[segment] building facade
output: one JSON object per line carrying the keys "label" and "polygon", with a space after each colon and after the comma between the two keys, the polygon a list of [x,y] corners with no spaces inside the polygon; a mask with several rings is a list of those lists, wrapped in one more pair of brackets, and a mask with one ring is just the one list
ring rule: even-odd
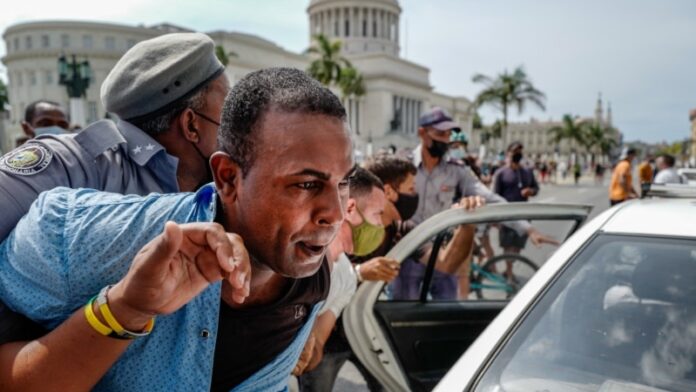
{"label": "building facade", "polygon": [[[527,122],[509,122],[507,129],[500,138],[490,140],[487,144],[489,157],[504,151],[509,144],[514,141],[519,141],[523,143],[525,152],[529,157],[541,159],[569,160],[573,154],[583,160],[589,160],[590,152],[573,141],[563,140],[559,143],[553,142],[549,134],[549,130],[557,126],[563,126],[562,121],[551,119],[544,121],[532,118]],[[607,104],[606,115],[602,101],[601,94],[596,103],[594,116],[578,117],[576,121],[599,123],[606,127],[613,127],[611,103]],[[480,149],[482,138],[484,138],[484,130],[477,129],[472,131],[470,146],[473,150]],[[621,135],[619,131],[615,136],[617,144],[621,143]]]}
{"label": "building facade", "polygon": [[696,167],[696,108],[689,111],[689,118],[691,125],[690,160],[690,164],[692,167]]}
{"label": "building facade", "polygon": [[[467,98],[449,96],[435,92],[430,84],[428,68],[400,58],[399,23],[401,8],[397,0],[311,0],[307,10],[309,22],[309,37],[319,34],[342,41],[345,55],[362,74],[365,82],[366,94],[360,97],[345,97],[344,101],[357,146],[364,149],[369,142],[376,148],[392,144],[401,147],[411,147],[417,144],[417,121],[420,114],[431,106],[443,106],[462,126],[464,131],[470,133],[470,102]],[[68,107],[69,100],[65,87],[58,84],[57,61],[60,55],[75,55],[78,60],[88,59],[93,70],[93,80],[87,93],[85,110],[88,123],[103,118],[106,114],[99,98],[99,89],[107,74],[123,54],[137,42],[163,34],[192,30],[167,24],[146,27],[94,22],[76,22],[39,21],[13,25],[4,32],[3,37],[7,51],[2,61],[7,67],[11,108],[9,132],[16,134],[21,132],[19,125],[26,105],[37,99],[43,98],[56,101]],[[228,54],[229,62],[226,73],[232,84],[249,72],[267,67],[284,66],[307,69],[312,59],[309,55],[288,51],[270,41],[254,35],[227,31],[206,32]]]}

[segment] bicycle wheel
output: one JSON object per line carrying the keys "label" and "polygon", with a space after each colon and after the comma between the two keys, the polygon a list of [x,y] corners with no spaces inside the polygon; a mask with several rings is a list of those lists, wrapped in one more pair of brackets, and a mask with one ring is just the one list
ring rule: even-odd
{"label": "bicycle wheel", "polygon": [[477,268],[472,277],[472,290],[479,299],[489,299],[502,300],[511,299],[531,278],[538,269],[536,264],[523,255],[517,254],[501,254],[493,257],[484,262],[481,268]]}

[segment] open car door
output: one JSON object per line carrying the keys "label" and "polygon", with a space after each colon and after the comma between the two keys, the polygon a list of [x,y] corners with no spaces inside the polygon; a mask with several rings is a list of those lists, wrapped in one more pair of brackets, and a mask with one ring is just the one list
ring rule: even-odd
{"label": "open car door", "polygon": [[[360,361],[388,391],[430,391],[469,346],[555,250],[552,245],[541,248],[519,243],[524,236],[509,234],[512,228],[520,226],[520,221],[527,221],[538,230],[561,242],[571,235],[587,218],[591,210],[590,206],[574,205],[523,203],[508,203],[485,206],[472,212],[461,209],[451,209],[435,215],[418,226],[400,241],[387,255],[402,263],[399,277],[392,283],[366,282],[361,285],[350,304],[343,312],[344,327],[349,343]],[[453,232],[461,225],[476,225],[472,261],[461,262],[461,273],[445,273],[438,270],[442,258],[438,255],[454,241]],[[524,248],[519,254],[510,254],[510,242]]]}

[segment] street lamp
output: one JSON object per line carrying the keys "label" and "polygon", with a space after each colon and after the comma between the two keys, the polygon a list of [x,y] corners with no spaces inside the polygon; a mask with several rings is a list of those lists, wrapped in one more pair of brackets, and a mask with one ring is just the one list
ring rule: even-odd
{"label": "street lamp", "polygon": [[84,98],[86,97],[86,92],[89,87],[92,77],[92,71],[89,63],[86,59],[81,62],[76,61],[76,55],[73,54],[70,63],[63,53],[58,60],[59,84],[66,86],[67,92],[70,99],[70,115],[73,123],[82,126],[86,125]]}

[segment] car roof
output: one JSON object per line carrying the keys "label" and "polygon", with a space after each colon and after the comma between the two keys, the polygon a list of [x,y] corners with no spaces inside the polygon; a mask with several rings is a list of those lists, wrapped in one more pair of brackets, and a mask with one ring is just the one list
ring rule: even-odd
{"label": "car roof", "polygon": [[614,214],[601,226],[600,231],[611,233],[638,234],[650,235],[684,237],[696,237],[696,199],[661,199],[655,198],[630,201],[617,206]]}

